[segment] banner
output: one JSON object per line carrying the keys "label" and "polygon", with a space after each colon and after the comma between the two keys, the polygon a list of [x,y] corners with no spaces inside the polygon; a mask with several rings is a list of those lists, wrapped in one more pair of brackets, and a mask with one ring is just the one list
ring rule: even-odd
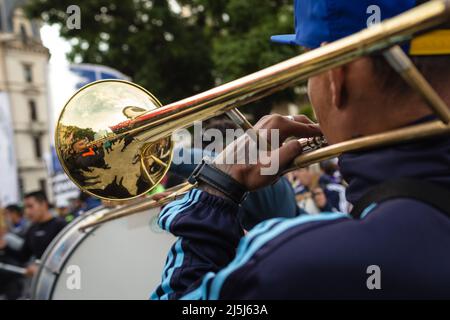
{"label": "banner", "polygon": [[90,83],[98,80],[109,79],[113,79],[130,80],[130,78],[118,71],[106,66],[90,64],[72,64],[69,70],[76,74],[81,80],[76,84],[76,89],[79,89],[84,86]]}
{"label": "banner", "polygon": [[14,139],[9,99],[8,94],[4,92],[0,92],[0,207],[19,202],[18,177],[14,146]]}

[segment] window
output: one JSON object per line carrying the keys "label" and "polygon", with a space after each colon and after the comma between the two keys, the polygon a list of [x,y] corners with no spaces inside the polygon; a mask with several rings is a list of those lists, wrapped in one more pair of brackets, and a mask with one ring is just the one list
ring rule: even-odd
{"label": "window", "polygon": [[37,111],[36,104],[34,100],[29,100],[29,107],[30,117],[32,121],[37,121],[38,119],[37,115]]}
{"label": "window", "polygon": [[42,157],[42,152],[40,138],[38,137],[33,137],[33,138],[35,153],[36,158],[41,159]]}
{"label": "window", "polygon": [[39,182],[40,190],[46,193],[46,180],[44,179],[40,179]]}
{"label": "window", "polygon": [[24,183],[23,178],[20,177],[18,180],[19,182],[19,187],[20,197],[23,198],[24,194]]}
{"label": "window", "polygon": [[26,44],[28,40],[28,37],[25,26],[26,25],[22,24],[20,26],[20,35],[22,43]]}
{"label": "window", "polygon": [[25,64],[23,65],[24,69],[25,82],[30,83],[33,81],[32,66],[29,64]]}

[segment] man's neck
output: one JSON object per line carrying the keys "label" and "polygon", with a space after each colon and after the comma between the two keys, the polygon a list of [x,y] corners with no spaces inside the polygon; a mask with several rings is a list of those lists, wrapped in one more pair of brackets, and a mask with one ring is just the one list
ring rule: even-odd
{"label": "man's neck", "polygon": [[[429,115],[433,114],[431,109],[420,97],[416,97],[408,100],[399,100],[394,103],[385,103],[382,107],[374,105],[361,109],[366,110],[366,114],[355,114],[351,120],[352,126],[349,126],[349,131],[347,135],[351,138],[361,136],[366,136],[388,131],[406,126]],[[376,110],[373,112],[368,114],[367,110]]]}
{"label": "man's neck", "polygon": [[43,216],[38,223],[44,223],[49,221],[53,219],[53,217],[51,213],[50,212],[46,212]]}

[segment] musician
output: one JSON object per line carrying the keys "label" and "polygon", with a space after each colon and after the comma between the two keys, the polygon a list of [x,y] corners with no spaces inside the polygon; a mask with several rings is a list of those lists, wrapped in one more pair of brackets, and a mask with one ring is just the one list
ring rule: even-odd
{"label": "musician", "polygon": [[[4,209],[5,220],[8,227],[7,232],[0,241],[12,251],[20,250],[24,242],[24,238],[26,234],[29,224],[23,216],[23,209],[17,205],[11,204]],[[13,300],[17,299],[21,296],[23,288],[23,281],[22,276],[0,269],[0,297],[3,296],[9,300]],[[7,252],[3,252],[0,248],[0,263],[5,263],[11,265],[19,266],[22,264],[10,254]]]}
{"label": "musician", "polygon": [[5,219],[8,227],[8,231],[3,237],[5,244],[12,250],[20,250],[24,242],[27,231],[29,227],[29,223],[24,217],[22,208],[20,206],[13,204],[6,206],[4,211]]}
{"label": "musician", "polygon": [[295,195],[298,206],[303,210],[309,214],[316,214],[320,212],[320,210],[315,203],[311,193],[313,188],[317,186],[317,180],[309,169],[310,168],[301,168],[291,173],[292,178],[294,186]]}
{"label": "musician", "polygon": [[24,217],[22,208],[19,205],[11,204],[6,207],[4,211],[5,216],[9,229],[10,233],[22,238],[26,233],[29,226],[27,221]]}
{"label": "musician", "polygon": [[333,205],[327,197],[325,192],[322,187],[316,187],[312,189],[311,195],[315,205],[319,210],[319,211],[323,213],[332,212],[338,212],[339,210],[334,206]]}
{"label": "musician", "polygon": [[103,147],[101,143],[91,147],[88,147],[90,141],[86,138],[73,142],[72,148],[74,152],[73,161],[77,164],[79,168],[90,172],[93,170],[90,168],[95,168],[110,169],[109,165],[105,161],[105,153]]}
{"label": "musician", "polygon": [[[170,252],[160,285],[152,294],[152,299],[351,299],[450,298],[450,211],[448,200],[450,193],[450,141],[449,135],[367,151],[343,154],[339,160],[342,176],[348,184],[347,200],[355,206],[351,214],[331,213],[287,219],[273,219],[258,225],[244,237],[236,215],[245,190],[255,190],[274,182],[277,177],[261,175],[261,165],[223,165],[216,159],[213,165],[201,165],[192,177],[200,184],[182,199],[169,204],[159,215],[159,225],[180,238]],[[308,92],[322,132],[331,144],[359,137],[429,121],[434,118],[426,104],[389,66],[381,56],[369,56],[312,77],[308,84]],[[415,0],[367,0],[353,1],[295,0],[296,34],[274,39],[313,49],[366,28],[368,6],[379,6],[383,20],[414,7]],[[450,48],[448,43],[435,35],[429,35],[435,37],[426,51],[408,44],[404,48],[444,100],[450,106]],[[274,115],[265,117],[254,126],[258,129],[279,129],[281,142],[289,136],[306,137],[318,134],[318,129],[301,115],[291,118]],[[279,147],[279,162],[282,170],[302,151],[299,142],[291,141]],[[429,56],[413,56],[423,51]],[[223,152],[233,152],[234,145]]]}
{"label": "musician", "polygon": [[[296,204],[294,191],[289,182],[286,178],[282,177],[275,183],[250,194],[243,202],[239,209],[238,217],[244,229],[249,230],[259,223],[270,218],[279,217],[291,218],[307,212],[300,208]],[[182,159],[189,160],[178,164],[173,162],[171,163],[170,171],[184,178],[188,178],[199,163],[198,159],[202,159],[202,154],[212,158],[214,155],[212,152],[205,150],[212,138],[202,137],[203,150],[199,148],[176,148],[174,152]],[[224,139],[223,143],[226,144],[226,130],[235,130],[238,128],[231,120],[225,119],[214,119],[209,124],[204,127],[205,132],[213,128],[220,131]]]}
{"label": "musician", "polygon": [[349,212],[348,204],[345,197],[345,189],[346,189],[342,183],[340,175],[337,164],[334,160],[327,160],[320,163],[320,169],[322,173],[319,179],[319,184],[322,188],[329,202],[332,207],[337,208],[342,212]]}
{"label": "musician", "polygon": [[[6,253],[16,258],[23,263],[28,262],[31,258],[40,259],[47,247],[58,233],[65,227],[66,223],[63,219],[53,217],[53,216],[49,209],[49,204],[46,195],[43,191],[37,191],[26,194],[24,198],[25,216],[32,224],[25,234],[25,240],[19,251],[13,250],[5,245],[7,244],[0,241],[0,249],[4,248]],[[31,277],[37,272],[37,265],[32,263],[27,266],[27,276]]]}

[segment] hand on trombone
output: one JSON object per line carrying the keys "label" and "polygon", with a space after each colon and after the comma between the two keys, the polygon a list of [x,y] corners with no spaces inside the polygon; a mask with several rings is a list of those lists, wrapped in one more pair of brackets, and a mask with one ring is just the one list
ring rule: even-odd
{"label": "hand on trombone", "polygon": [[[231,144],[220,154],[213,161],[214,166],[231,177],[243,186],[249,191],[254,191],[274,183],[282,172],[289,166],[296,157],[302,153],[303,147],[298,139],[314,137],[323,135],[319,126],[303,115],[299,115],[286,117],[279,115],[269,115],[262,118],[254,127],[253,133],[249,131]],[[220,192],[201,184],[199,187],[212,194],[220,195]],[[258,143],[254,144],[258,148],[251,148],[252,142],[257,137]],[[260,140],[267,140],[268,144]],[[296,138],[290,140],[286,142],[289,138]],[[268,148],[263,148],[265,144]],[[249,161],[253,157],[254,161]],[[278,139],[274,142],[272,139]]]}

